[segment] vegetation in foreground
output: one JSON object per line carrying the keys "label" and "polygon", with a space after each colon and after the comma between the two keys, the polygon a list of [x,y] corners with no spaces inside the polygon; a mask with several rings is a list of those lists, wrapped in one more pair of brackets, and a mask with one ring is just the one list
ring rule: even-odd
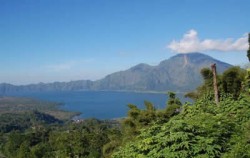
{"label": "vegetation in foreground", "polygon": [[242,95],[235,101],[232,96],[221,97],[221,101],[218,106],[211,99],[210,101],[211,96],[207,96],[201,99],[197,100],[195,104],[191,106],[187,104],[182,107],[182,111],[177,115],[173,117],[167,122],[156,122],[148,128],[143,128],[133,142],[131,141],[122,146],[113,154],[112,158],[118,158],[125,157],[129,158],[142,157],[148,157],[152,158],[157,157],[162,157],[171,158],[180,157],[184,158],[189,157],[205,157],[209,158],[211,157],[240,158],[250,157],[250,114],[250,97]]}

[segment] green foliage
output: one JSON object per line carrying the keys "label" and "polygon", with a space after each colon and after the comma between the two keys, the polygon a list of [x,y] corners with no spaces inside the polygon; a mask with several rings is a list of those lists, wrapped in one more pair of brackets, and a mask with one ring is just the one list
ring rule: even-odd
{"label": "green foliage", "polygon": [[200,72],[205,82],[209,82],[213,76],[213,75],[212,71],[208,68],[203,68],[203,70],[202,68]]}
{"label": "green foliage", "polygon": [[122,158],[148,157],[152,158],[157,157],[165,158],[178,157],[182,158],[191,157],[250,157],[250,155],[247,150],[250,144],[249,132],[250,112],[250,99],[246,96],[240,96],[238,100],[236,100],[232,97],[228,96],[222,96],[219,106],[216,106],[214,102],[206,98],[198,100],[193,106],[184,105],[183,109],[180,114],[171,118],[169,122],[163,123],[156,122],[151,127],[142,129],[140,134],[135,141],[127,143],[126,145],[113,154],[113,158]]}
{"label": "green foliage", "polygon": [[38,111],[52,116],[58,119],[63,120],[67,120],[80,113],[75,112],[70,112],[61,110],[57,107],[61,104],[57,103],[49,102],[36,100],[34,99],[27,98],[9,97],[0,97],[0,115],[7,114],[22,114],[28,112],[34,111]]}
{"label": "green foliage", "polygon": [[[244,89],[244,85],[250,85],[250,84],[247,84],[246,77],[246,71],[240,68],[235,66],[228,69],[221,75],[217,75],[217,82],[219,89],[219,93],[222,94],[232,94],[233,98],[236,99],[238,98],[242,91],[243,93]],[[204,95],[214,93],[213,86],[213,79],[212,72],[211,70],[207,68],[203,68],[201,71],[201,75],[202,75],[204,81],[202,85],[198,87],[195,91],[187,93],[185,96],[190,98],[196,100],[200,98]]]}
{"label": "green foliage", "polygon": [[250,63],[250,49],[248,49],[247,54],[247,56]]}
{"label": "green foliage", "polygon": [[1,150],[3,154],[7,157],[12,158],[36,158],[59,157],[82,157],[97,158],[102,157],[102,147],[111,140],[109,136],[108,138],[109,131],[117,129],[115,125],[114,126],[114,121],[101,121],[95,119],[85,120],[79,123],[71,123],[59,126],[45,125],[47,126],[36,126],[36,128],[31,127],[24,132],[20,131],[19,132],[15,131],[1,135],[1,140],[5,141],[1,145]]}
{"label": "green foliage", "polygon": [[30,157],[30,153],[29,144],[27,141],[24,141],[20,146],[18,150],[18,153],[17,158],[29,158]]}
{"label": "green foliage", "polygon": [[11,158],[13,157],[17,157],[19,148],[22,143],[23,142],[25,141],[25,137],[21,134],[17,132],[13,132],[9,134],[8,140],[2,148],[3,148],[3,152],[6,156]]}
{"label": "green foliage", "polygon": [[165,112],[165,116],[169,118],[179,113],[182,103],[181,102],[178,97],[177,99],[175,93],[171,92],[168,92],[169,100],[168,98],[167,106]]}
{"label": "green foliage", "polygon": [[186,95],[185,93],[185,97],[188,97],[192,99],[196,100],[202,96],[202,95],[207,94],[213,92],[213,75],[212,71],[208,68],[204,68],[202,69],[201,69],[200,73],[203,79],[203,84],[201,86],[197,87],[196,91],[190,92],[189,91]]}
{"label": "green foliage", "polygon": [[32,158],[46,158],[50,156],[51,149],[50,145],[44,142],[45,143],[41,142],[43,143],[40,143],[36,145],[31,148],[30,154]]}
{"label": "green foliage", "polygon": [[250,70],[248,67],[245,78],[243,85],[243,91],[249,94],[250,94]]}
{"label": "green foliage", "polygon": [[212,70],[211,70],[208,68],[204,68],[200,70],[202,71],[200,72],[204,81],[204,83],[202,87],[199,88],[203,91],[201,92],[207,92],[212,90],[213,88],[213,75]]}
{"label": "green foliage", "polygon": [[171,105],[180,105],[181,107],[182,104],[180,100],[178,99],[180,98],[176,98],[176,94],[173,92],[168,92],[168,96],[169,96],[167,104],[168,106]]}
{"label": "green foliage", "polygon": [[248,37],[249,48],[247,52],[247,56],[250,63],[250,34],[249,32]]}
{"label": "green foliage", "polygon": [[240,95],[242,89],[242,85],[246,74],[245,71],[241,70],[240,67],[232,67],[225,71],[222,76],[222,88],[224,93],[227,93],[232,94],[235,99]]}
{"label": "green foliage", "polygon": [[125,141],[125,142],[132,139],[137,135],[139,134],[139,130],[144,127],[148,126],[155,120],[156,116],[156,110],[153,105],[153,104],[147,101],[145,101],[144,104],[146,109],[141,110],[136,107],[138,106],[130,104],[127,106],[131,109],[128,112],[128,117],[126,118],[122,121],[122,125],[123,141]]}
{"label": "green foliage", "polygon": [[122,134],[120,130],[118,129],[113,129],[109,130],[107,134],[108,136],[109,142],[103,146],[102,150],[103,152],[103,156],[107,158],[107,157],[111,157],[111,155],[117,148],[117,147],[121,145],[122,141]]}
{"label": "green foliage", "polygon": [[0,115],[0,132],[7,133],[12,131],[17,130],[23,131],[31,127],[36,127],[42,124],[56,124],[61,123],[63,122],[47,114],[36,111],[32,111],[30,112],[23,113],[17,114],[6,114]]}
{"label": "green foliage", "polygon": [[118,132],[116,135],[112,135],[114,139],[110,139],[111,141],[103,147],[103,152],[106,157],[110,157],[113,152],[117,150],[119,146],[122,146],[127,143],[132,141],[140,134],[142,129],[146,129],[150,127],[156,123],[157,122],[167,122],[170,118],[179,113],[181,105],[182,105],[180,101],[173,92],[168,92],[168,97],[169,97],[166,108],[164,109],[156,109],[152,103],[148,101],[144,102],[145,109],[140,109],[135,105],[130,104],[128,105],[129,109],[128,113],[128,117],[122,120],[122,126],[121,133]]}
{"label": "green foliage", "polygon": [[123,126],[122,132],[124,136],[125,139],[131,139],[135,136],[139,134],[140,129],[147,127],[153,124],[154,122],[159,121],[165,122],[171,117],[176,114],[178,114],[178,110],[179,110],[181,105],[182,105],[180,101],[173,92],[168,92],[168,94],[169,98],[167,104],[166,109],[162,110],[158,109],[157,110],[151,102],[147,101],[144,102],[145,108],[146,109],[138,109],[136,105],[129,104],[128,106],[130,109],[128,112],[128,117],[123,120],[122,123],[122,128]]}

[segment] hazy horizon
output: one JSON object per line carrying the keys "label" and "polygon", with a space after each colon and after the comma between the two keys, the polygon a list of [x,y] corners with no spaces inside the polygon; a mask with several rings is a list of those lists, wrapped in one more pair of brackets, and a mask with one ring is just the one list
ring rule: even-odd
{"label": "hazy horizon", "polygon": [[[48,83],[61,82],[68,82],[82,80],[87,80],[96,81],[104,78],[108,75],[113,74],[111,73],[116,73],[114,72],[112,72],[108,74],[103,76],[104,77],[102,77],[98,79],[93,80],[89,79],[84,79],[68,80],[58,80],[45,82],[41,82],[27,83],[22,83],[24,84],[20,83],[21,84],[10,83],[4,82],[4,83],[16,85],[19,86],[17,85],[22,85],[37,84],[44,84]],[[117,70],[116,72],[122,71],[127,70],[137,65],[142,64],[146,64],[148,63],[139,63],[135,65],[134,65],[131,67],[129,67],[123,70]],[[161,60],[159,63],[153,64],[148,64],[148,65],[152,66],[156,66],[160,64]],[[186,54],[195,53],[199,53],[201,52],[192,52],[188,53],[183,53]],[[233,65],[236,66],[242,66],[240,65]],[[219,60],[219,61],[221,60],[217,59],[215,60]],[[173,57],[172,55],[170,58]],[[200,53],[202,54],[204,54],[204,53]],[[182,54],[181,52],[180,54]],[[207,55],[206,53],[205,55]],[[167,60],[166,58],[165,60]],[[223,60],[222,62],[224,62]]]}

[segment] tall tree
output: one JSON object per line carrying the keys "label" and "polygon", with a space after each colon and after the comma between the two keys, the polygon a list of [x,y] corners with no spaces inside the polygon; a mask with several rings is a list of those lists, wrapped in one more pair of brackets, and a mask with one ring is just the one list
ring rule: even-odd
{"label": "tall tree", "polygon": [[246,77],[246,72],[239,67],[231,67],[223,73],[222,78],[222,88],[224,93],[228,93],[233,95],[234,99],[237,99],[240,94],[242,89],[242,85],[244,80],[245,75]]}
{"label": "tall tree", "polygon": [[249,48],[247,52],[247,56],[250,63],[250,34],[249,32],[248,37]]}
{"label": "tall tree", "polygon": [[196,100],[205,94],[211,93],[213,90],[213,73],[211,69],[207,68],[202,68],[204,69],[201,69],[200,73],[203,79],[203,84],[201,86],[197,87],[195,91],[192,91],[185,94],[185,97],[192,98],[190,99]]}

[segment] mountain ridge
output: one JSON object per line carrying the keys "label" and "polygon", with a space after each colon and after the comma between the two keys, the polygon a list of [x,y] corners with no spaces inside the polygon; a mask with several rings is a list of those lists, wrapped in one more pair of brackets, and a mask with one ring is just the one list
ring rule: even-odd
{"label": "mountain ridge", "polygon": [[4,94],[9,92],[42,91],[61,91],[84,90],[101,90],[124,91],[169,91],[184,92],[189,91],[195,89],[198,85],[202,83],[202,79],[200,75],[200,69],[206,67],[210,67],[211,64],[216,63],[217,65],[217,71],[221,73],[233,65],[231,65],[213,58],[207,55],[201,53],[193,52],[195,53],[182,54],[178,54],[174,56],[162,61],[157,65],[153,66],[143,63],[138,64],[126,70],[112,73],[99,80],[94,81],[88,80],[79,80],[67,82],[60,82],[44,83],[32,84],[16,86],[11,84],[5,83],[0,83],[0,93]]}

